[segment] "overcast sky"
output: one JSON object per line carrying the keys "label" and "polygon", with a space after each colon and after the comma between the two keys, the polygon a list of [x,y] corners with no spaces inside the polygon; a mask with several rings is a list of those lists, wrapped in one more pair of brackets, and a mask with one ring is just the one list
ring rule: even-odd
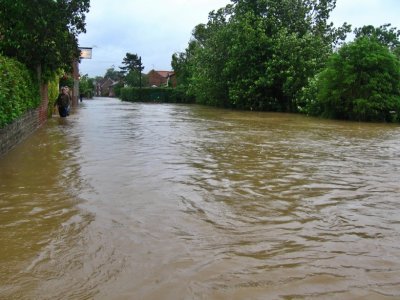
{"label": "overcast sky", "polygon": [[[87,74],[91,77],[103,76],[108,68],[118,69],[127,52],[136,53],[142,57],[145,74],[152,69],[161,70],[171,70],[171,57],[173,53],[185,51],[193,29],[198,23],[206,23],[210,11],[223,7],[231,1],[227,0],[117,0],[91,0],[91,8],[86,17],[86,34],[79,35],[79,43],[81,47],[93,47],[92,59],[82,59],[80,66],[80,74]],[[330,17],[337,27],[344,22],[351,24],[353,29],[365,25],[370,25],[378,26],[389,22],[400,30],[400,0],[337,0],[337,6]]]}

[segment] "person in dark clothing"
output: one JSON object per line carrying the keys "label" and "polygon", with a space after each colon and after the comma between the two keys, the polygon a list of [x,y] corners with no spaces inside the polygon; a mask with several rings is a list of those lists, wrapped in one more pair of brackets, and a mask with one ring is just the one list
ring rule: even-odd
{"label": "person in dark clothing", "polygon": [[61,90],[61,92],[58,97],[55,103],[58,107],[58,109],[60,117],[65,117],[69,115],[69,111],[71,100],[70,96],[68,92],[68,87],[62,87]]}

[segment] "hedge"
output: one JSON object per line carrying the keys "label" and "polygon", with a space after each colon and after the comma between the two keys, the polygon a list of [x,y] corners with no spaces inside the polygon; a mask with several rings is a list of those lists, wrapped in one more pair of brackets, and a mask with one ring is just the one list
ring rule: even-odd
{"label": "hedge", "polygon": [[120,98],[122,101],[137,102],[145,102],[168,103],[194,103],[193,99],[188,97],[181,91],[177,89],[171,88],[153,88],[147,87],[143,88],[131,87],[123,87],[120,92]]}
{"label": "hedge", "polygon": [[59,81],[60,76],[59,73],[57,73],[52,77],[54,78],[50,78],[48,84],[48,101],[49,99],[48,108],[48,116],[49,118],[52,116],[54,108],[54,105],[57,99],[59,94],[59,90],[60,80]]}
{"label": "hedge", "polygon": [[39,87],[35,85],[33,79],[28,70],[23,64],[13,59],[6,57],[0,55],[0,128],[2,128],[8,124],[9,124],[29,110],[38,107],[40,103]]}

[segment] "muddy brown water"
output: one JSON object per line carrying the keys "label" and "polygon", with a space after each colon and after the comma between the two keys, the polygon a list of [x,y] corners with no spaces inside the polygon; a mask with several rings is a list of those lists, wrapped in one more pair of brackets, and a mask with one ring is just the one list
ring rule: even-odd
{"label": "muddy brown water", "polygon": [[328,121],[295,115],[229,111],[198,106],[126,103],[110,98],[86,100],[65,121],[55,117],[33,135],[0,159],[0,299],[400,299],[400,127],[395,125]]}

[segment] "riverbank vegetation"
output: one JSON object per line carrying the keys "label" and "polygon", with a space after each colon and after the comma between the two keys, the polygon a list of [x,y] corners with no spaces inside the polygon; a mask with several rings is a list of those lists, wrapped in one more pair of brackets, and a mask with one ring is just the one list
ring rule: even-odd
{"label": "riverbank vegetation", "polygon": [[232,0],[232,4],[211,13],[207,24],[199,24],[194,28],[192,38],[184,52],[173,54],[171,63],[176,74],[179,88],[183,90],[188,97],[194,97],[197,103],[232,108],[265,111],[297,112],[326,117],[366,121],[397,121],[400,110],[399,65],[399,31],[387,25],[377,28],[366,26],[355,30],[355,40],[348,43],[344,42],[352,27],[346,23],[336,28],[328,22],[330,13],[335,9],[336,0],[289,0],[284,2],[277,0]]}

